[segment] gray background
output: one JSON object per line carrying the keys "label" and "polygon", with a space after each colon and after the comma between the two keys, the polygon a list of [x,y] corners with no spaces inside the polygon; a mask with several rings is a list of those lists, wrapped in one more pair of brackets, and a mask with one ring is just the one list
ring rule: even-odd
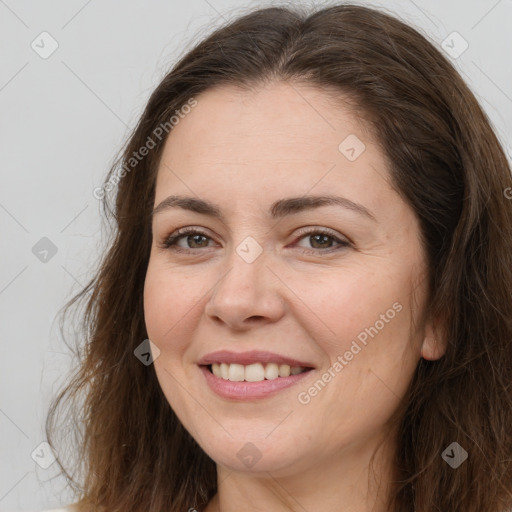
{"label": "gray background", "polygon": [[[57,475],[57,463],[45,468],[52,456],[41,443],[45,441],[43,424],[50,398],[63,382],[72,360],[60,336],[56,314],[65,302],[87,282],[106,242],[101,226],[100,203],[91,193],[100,183],[149,96],[170,65],[198,39],[216,25],[252,7],[274,5],[280,2],[238,2],[231,0],[146,1],[78,0],[30,1],[0,0],[0,136],[2,185],[0,191],[1,262],[0,269],[0,336],[2,354],[0,372],[0,511],[36,511],[73,501],[63,479]],[[382,6],[424,31],[438,47],[455,30],[470,44],[462,55],[452,59],[490,117],[508,153],[512,158],[512,32],[512,0],[397,0],[385,2],[357,2],[365,5]],[[47,31],[58,44],[57,51],[44,59],[53,42],[41,32]],[[44,253],[46,236],[57,249],[57,253]],[[460,39],[453,42],[455,50],[461,50]],[[334,2],[312,2],[317,5],[329,5]]]}

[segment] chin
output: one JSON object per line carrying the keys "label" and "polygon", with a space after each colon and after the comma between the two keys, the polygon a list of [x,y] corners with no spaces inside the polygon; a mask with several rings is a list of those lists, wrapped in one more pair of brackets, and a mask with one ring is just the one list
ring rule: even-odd
{"label": "chin", "polygon": [[291,473],[291,468],[301,464],[307,458],[297,453],[297,444],[288,440],[289,447],[285,438],[282,440],[277,437],[272,439],[272,435],[267,439],[240,433],[240,436],[229,437],[227,433],[222,443],[218,439],[198,440],[200,446],[215,463],[236,472],[258,473],[265,472],[278,473],[281,477]]}

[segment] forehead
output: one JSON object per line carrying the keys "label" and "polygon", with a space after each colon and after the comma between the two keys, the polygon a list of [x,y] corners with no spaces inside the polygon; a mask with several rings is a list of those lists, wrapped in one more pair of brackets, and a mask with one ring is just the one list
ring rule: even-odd
{"label": "forehead", "polygon": [[[214,197],[231,193],[248,202],[256,196],[271,199],[270,195],[302,195],[309,192],[328,193],[334,190],[352,195],[351,199],[371,203],[377,208],[382,201],[383,188],[388,188],[387,162],[366,125],[362,123],[348,103],[344,103],[342,94],[336,102],[333,95],[314,87],[281,82],[263,86],[254,90],[243,90],[230,86],[224,86],[209,90],[196,97],[197,105],[174,126],[166,141],[158,171],[155,204],[172,192]],[[346,157],[351,145],[359,154],[355,159]]]}
{"label": "forehead", "polygon": [[[298,158],[308,156],[313,148],[317,149],[313,156],[318,157],[324,152],[326,157],[334,150],[336,151],[342,136],[357,133],[363,139],[371,139],[367,127],[361,123],[348,102],[344,101],[341,92],[337,102],[332,94],[312,86],[278,82],[249,90],[231,86],[223,86],[208,90],[197,97],[197,106],[174,127],[168,138],[166,146],[181,146],[209,149],[211,153],[221,153],[224,147],[229,147],[233,157],[240,156],[244,159],[250,156],[264,157],[260,150],[272,151],[272,155],[279,155],[282,151],[287,158],[291,156],[288,152],[291,148]],[[200,157],[196,150],[193,156]],[[301,145],[308,142],[306,148]]]}

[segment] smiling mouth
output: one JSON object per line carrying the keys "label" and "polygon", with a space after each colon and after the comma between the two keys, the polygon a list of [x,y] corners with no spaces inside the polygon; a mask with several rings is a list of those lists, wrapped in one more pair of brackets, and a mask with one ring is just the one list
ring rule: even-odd
{"label": "smiling mouth", "polygon": [[307,372],[313,369],[309,367],[295,366],[291,366],[286,364],[268,363],[254,363],[249,365],[221,363],[215,363],[205,366],[212,374],[219,378],[227,381],[240,382],[261,382],[265,380],[273,380],[285,377],[296,375]]}

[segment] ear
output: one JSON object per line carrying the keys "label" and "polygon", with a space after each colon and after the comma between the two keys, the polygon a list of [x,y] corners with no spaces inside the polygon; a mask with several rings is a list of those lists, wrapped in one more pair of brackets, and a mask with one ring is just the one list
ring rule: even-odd
{"label": "ear", "polygon": [[446,337],[439,321],[435,322],[428,320],[425,325],[425,336],[421,348],[421,357],[427,360],[436,360],[442,357],[446,351],[447,342]]}

